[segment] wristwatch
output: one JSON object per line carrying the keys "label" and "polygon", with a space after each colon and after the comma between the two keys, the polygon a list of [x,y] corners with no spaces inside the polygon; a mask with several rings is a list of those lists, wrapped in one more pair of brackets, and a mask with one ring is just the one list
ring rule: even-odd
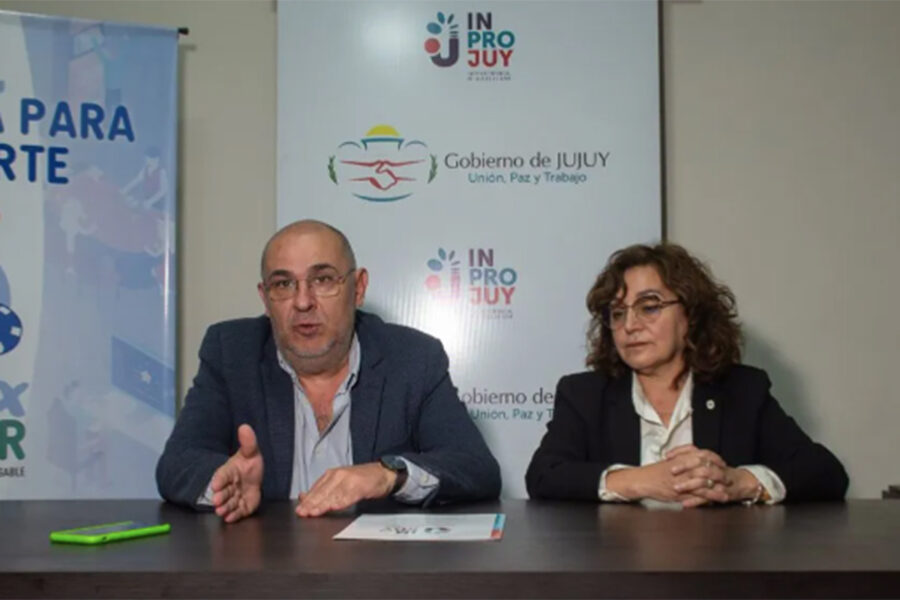
{"label": "wristwatch", "polygon": [[395,472],[397,476],[393,487],[390,493],[392,495],[398,492],[404,485],[408,477],[408,470],[405,462],[401,457],[394,455],[386,455],[380,458],[381,465],[385,468]]}

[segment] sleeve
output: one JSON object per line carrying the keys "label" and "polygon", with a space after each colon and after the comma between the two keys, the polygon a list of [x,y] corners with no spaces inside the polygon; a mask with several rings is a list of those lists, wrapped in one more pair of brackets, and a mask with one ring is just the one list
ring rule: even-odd
{"label": "sleeve", "polygon": [[[782,502],[787,494],[783,483],[776,473],[763,465],[741,465],[735,468],[747,470],[753,475],[768,495],[768,499],[765,504],[776,504]],[[752,503],[752,500],[748,500],[747,503]]]}
{"label": "sleeve", "polygon": [[440,342],[435,341],[427,351],[424,391],[417,420],[413,425],[413,435],[416,440],[418,452],[402,453],[401,457],[425,470],[440,482],[422,502],[426,506],[433,502],[465,501],[494,499],[499,496],[501,485],[500,470],[497,462],[458,396],[448,373],[449,361]]}
{"label": "sleeve", "polygon": [[792,418],[787,415],[770,392],[771,383],[765,375],[765,396],[760,412],[758,438],[759,463],[771,469],[783,483],[786,493],[785,502],[843,499],[849,483],[848,477],[840,461],[824,446],[811,440]]}
{"label": "sleeve", "polygon": [[601,475],[598,493],[599,499],[603,502],[629,502],[629,499],[611,490],[607,489],[607,476],[612,472],[634,467],[622,464],[615,464],[604,470]]}
{"label": "sleeve", "polygon": [[404,484],[393,496],[396,500],[408,504],[418,504],[422,502],[432,494],[435,493],[440,484],[440,480],[436,477],[407,459],[401,458],[406,465],[408,475]]}
{"label": "sleeve", "polygon": [[195,503],[197,506],[210,507],[213,505],[213,499],[214,493],[211,487],[212,483],[211,479],[207,486],[201,495],[197,499]]}
{"label": "sleeve", "polygon": [[532,458],[526,473],[526,487],[530,498],[599,500],[598,493],[602,474],[612,464],[589,460],[589,437],[594,433],[582,413],[576,408],[579,394],[569,386],[570,379],[564,376],[557,385],[553,416],[547,425],[547,430]]}
{"label": "sleeve", "polygon": [[216,469],[226,462],[234,445],[235,428],[222,374],[221,346],[214,329],[210,328],[205,335],[199,354],[200,365],[172,433],[157,464],[156,479],[159,492],[164,499],[177,504],[199,508],[206,506],[198,501],[204,494]]}

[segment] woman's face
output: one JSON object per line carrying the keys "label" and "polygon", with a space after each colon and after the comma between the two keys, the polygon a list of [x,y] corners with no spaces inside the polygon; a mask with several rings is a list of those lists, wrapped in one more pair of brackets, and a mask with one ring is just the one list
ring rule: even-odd
{"label": "woman's face", "polygon": [[645,265],[630,268],[624,274],[626,294],[620,289],[615,301],[611,302],[610,311],[613,317],[612,329],[613,339],[620,358],[632,369],[642,375],[659,375],[676,377],[684,366],[683,355],[688,328],[688,321],[682,304],[670,302],[678,300],[676,295],[665,286],[655,267]]}

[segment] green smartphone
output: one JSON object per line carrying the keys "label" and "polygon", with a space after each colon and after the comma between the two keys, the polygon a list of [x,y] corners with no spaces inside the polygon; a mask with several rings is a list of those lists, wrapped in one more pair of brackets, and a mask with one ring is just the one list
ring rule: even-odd
{"label": "green smartphone", "polygon": [[169,533],[171,528],[169,523],[153,524],[135,521],[123,521],[50,532],[50,542],[95,545],[110,542]]}

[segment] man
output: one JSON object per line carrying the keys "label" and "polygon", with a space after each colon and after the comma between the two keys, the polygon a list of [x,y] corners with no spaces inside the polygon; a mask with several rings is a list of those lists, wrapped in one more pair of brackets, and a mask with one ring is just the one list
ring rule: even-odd
{"label": "man", "polygon": [[224,322],[210,327],[200,348],[200,368],[156,470],[160,495],[172,502],[194,506],[210,505],[228,523],[253,514],[262,499],[298,498],[297,515],[307,518],[346,508],[361,500],[388,497],[412,504],[496,498],[500,489],[499,467],[459,400],[448,373],[448,360],[439,341],[413,329],[387,324],[377,317],[356,309],[362,305],[368,283],[368,271],[358,267],[346,236],[327,224],[311,220],[294,222],[279,231],[268,241],[261,258],[262,282],[257,286],[267,316]]}

